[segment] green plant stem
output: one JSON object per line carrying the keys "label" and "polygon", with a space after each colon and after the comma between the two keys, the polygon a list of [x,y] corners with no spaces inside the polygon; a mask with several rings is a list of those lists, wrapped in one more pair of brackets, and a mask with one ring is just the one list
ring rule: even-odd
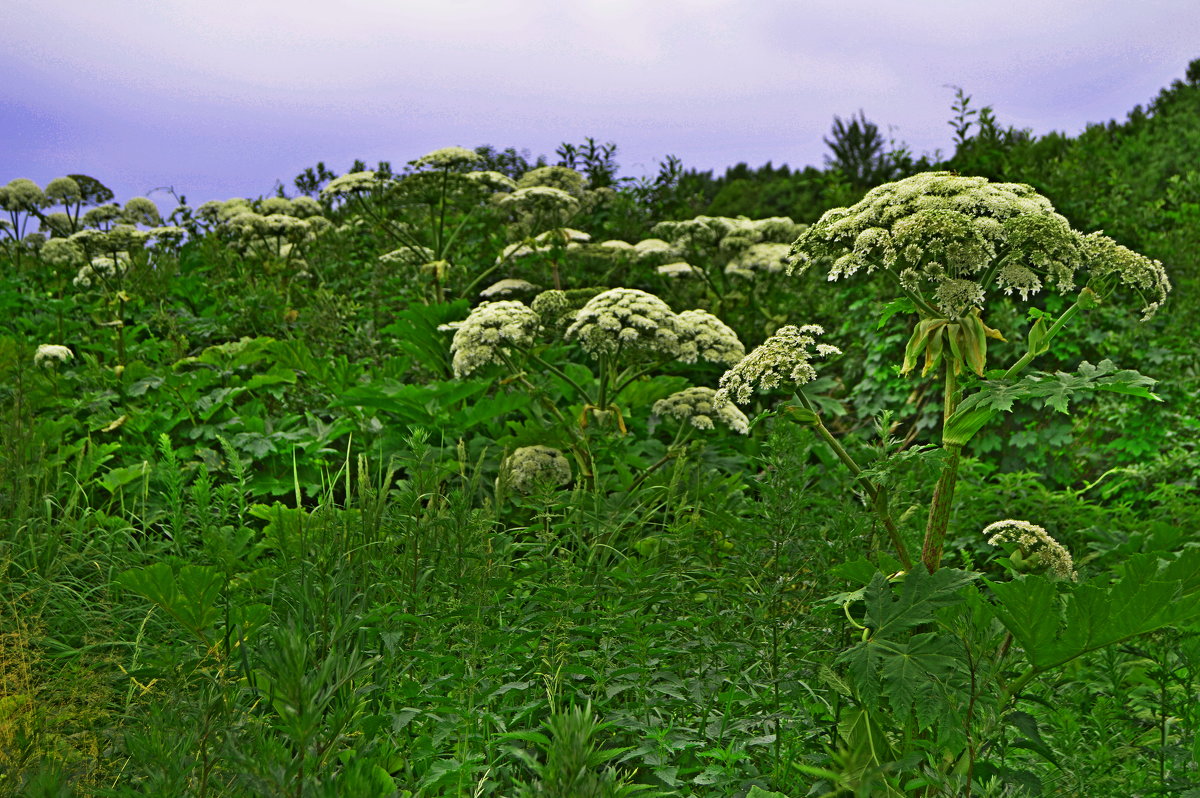
{"label": "green plant stem", "polygon": [[881,270],[887,275],[892,278],[906,298],[908,298],[920,312],[926,315],[930,318],[942,318],[944,314],[929,304],[917,293],[909,290],[901,283],[899,277],[889,269]]}
{"label": "green plant stem", "polygon": [[[956,486],[962,446],[954,444],[944,445],[943,449],[947,455],[932,497],[922,549],[922,562],[930,573],[937,571],[942,557]],[[961,365],[957,359],[946,357],[944,361],[945,385],[943,427],[953,414],[961,398],[956,369]]]}
{"label": "green plant stem", "polygon": [[798,394],[801,401],[815,416],[814,427],[833,453],[848,469],[871,500],[872,509],[882,522],[899,559],[906,570],[911,570],[913,563],[905,543],[888,508],[887,494],[862,475],[862,469],[823,423],[819,414],[804,394]]}
{"label": "green plant stem", "polygon": [[[521,350],[525,355],[563,380],[573,387],[584,400],[586,404],[594,404],[588,391],[587,391],[563,371],[542,359],[530,350]],[[514,374],[519,373],[514,368]]]}
{"label": "green plant stem", "polygon": [[612,398],[615,401],[622,391],[630,385],[634,381],[646,374],[657,370],[670,361],[669,359],[663,359],[636,371],[631,368],[627,369],[617,376],[614,382],[616,386],[612,392]]}
{"label": "green plant stem", "polygon": [[666,453],[655,462],[642,471],[626,492],[626,498],[633,495],[637,488],[653,473],[671,460],[678,457],[683,447],[690,437],[691,431],[686,422],[681,422],[676,434]]}
{"label": "green plant stem", "polygon": [[[1053,338],[1080,309],[1082,298],[1082,291],[1081,298],[1066,309],[1047,331],[1042,345],[1048,345]],[[1020,373],[1040,352],[1036,352],[1030,349],[1004,373],[1002,379],[1011,379]],[[1084,292],[1090,290],[1085,288]]]}

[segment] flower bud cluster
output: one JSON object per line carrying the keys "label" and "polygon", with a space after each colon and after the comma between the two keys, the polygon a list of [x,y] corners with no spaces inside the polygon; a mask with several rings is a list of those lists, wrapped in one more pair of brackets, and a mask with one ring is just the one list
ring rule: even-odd
{"label": "flower bud cluster", "polygon": [[501,355],[507,355],[511,346],[527,346],[533,343],[533,337],[538,328],[540,321],[539,315],[519,301],[502,300],[494,302],[485,302],[474,308],[455,333],[451,343],[452,365],[456,377],[465,377],[485,364],[502,362]]}
{"label": "flower bud cluster", "polygon": [[520,493],[527,495],[557,488],[569,484],[573,478],[570,462],[560,450],[545,445],[535,445],[516,449],[504,460],[503,471],[508,485]]}
{"label": "flower bud cluster", "polygon": [[1072,557],[1065,547],[1048,534],[1044,528],[1025,521],[1008,519],[993,523],[984,528],[983,535],[990,535],[987,543],[998,546],[1007,545],[1015,546],[1019,550],[1020,562],[1028,567],[1043,567],[1050,573],[1061,580],[1078,581],[1078,576],[1074,569]]}

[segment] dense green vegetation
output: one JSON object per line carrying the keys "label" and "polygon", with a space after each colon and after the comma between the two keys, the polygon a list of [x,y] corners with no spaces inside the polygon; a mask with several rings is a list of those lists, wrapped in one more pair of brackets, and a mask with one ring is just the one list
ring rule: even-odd
{"label": "dense green vegetation", "polygon": [[1200,358],[1195,349],[1200,254],[1200,60],[1146,108],[1072,138],[1010,129],[960,90],[952,112],[956,152],[942,163],[884,142],[864,114],[834,123],[826,169],[739,165],[718,179],[667,159],[654,179],[621,178],[613,144],[562,145],[555,165],[511,149],[442,149],[398,167],[357,163],[343,176],[318,163],[275,196],[178,206],[165,224],[148,200],[118,202],[98,179],[75,174],[42,187],[16,178],[0,194],[0,795],[558,796],[1200,795]]}

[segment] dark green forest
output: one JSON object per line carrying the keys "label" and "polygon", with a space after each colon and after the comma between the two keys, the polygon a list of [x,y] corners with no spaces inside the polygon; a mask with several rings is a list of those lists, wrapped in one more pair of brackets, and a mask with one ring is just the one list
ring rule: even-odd
{"label": "dark green forest", "polygon": [[833,119],[821,168],[739,164],[716,176],[667,155],[648,178],[622,176],[618,144],[590,138],[542,156],[514,147],[452,147],[336,171],[322,161],[255,197],[189,205],[183,188],[168,213],[145,197],[116,198],[101,175],[66,174],[44,185],[13,175],[0,194],[0,796],[737,796],[1200,796],[1200,275],[1200,59],[1144,106],[1073,136],[1016,129],[962,88],[947,111],[954,152],[916,155],[862,112]]}

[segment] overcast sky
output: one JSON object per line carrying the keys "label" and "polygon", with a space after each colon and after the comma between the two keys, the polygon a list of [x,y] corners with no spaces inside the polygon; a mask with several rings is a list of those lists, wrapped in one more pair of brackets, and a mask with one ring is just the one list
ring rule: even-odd
{"label": "overcast sky", "polygon": [[949,84],[961,85],[979,105],[991,104],[1003,125],[1077,133],[1088,123],[1123,117],[1136,104],[1145,104],[1200,56],[1200,3],[1195,0],[494,0],[4,0],[0,47],[0,181],[27,176],[40,184],[65,173],[88,173],[110,186],[121,200],[169,185],[192,202],[265,194],[321,159],[341,174],[355,158],[401,164],[442,146],[493,144],[550,156],[562,141],[616,141],[623,176],[651,173],[666,154],[679,155],[687,168],[722,170],[738,162],[821,166],[831,119],[858,111],[919,153],[951,149]]}

